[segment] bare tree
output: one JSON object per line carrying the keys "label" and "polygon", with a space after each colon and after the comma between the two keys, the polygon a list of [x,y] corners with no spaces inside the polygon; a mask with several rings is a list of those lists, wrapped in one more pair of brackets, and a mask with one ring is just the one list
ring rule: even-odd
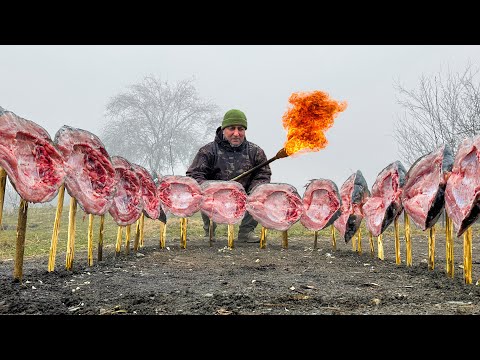
{"label": "bare tree", "polygon": [[480,85],[476,80],[479,69],[473,69],[472,65],[467,65],[463,72],[452,72],[448,70],[445,78],[439,73],[431,77],[423,75],[420,79],[418,90],[407,90],[397,82],[393,85],[399,94],[397,101],[405,110],[403,117],[398,117],[394,131],[394,137],[398,144],[400,157],[404,163],[410,165],[422,156],[432,151],[442,144],[448,144],[455,153],[460,142],[466,138],[480,133]]}
{"label": "bare tree", "polygon": [[213,138],[214,129],[221,121],[217,106],[200,99],[193,84],[193,79],[184,80],[172,85],[153,76],[146,76],[141,83],[129,86],[128,90],[113,97],[106,106],[106,115],[109,119],[103,129],[100,137],[110,155],[121,155],[130,161],[143,166],[151,172],[169,173],[174,175],[174,169],[180,165],[186,166],[191,160],[198,149],[205,141],[207,137]]}

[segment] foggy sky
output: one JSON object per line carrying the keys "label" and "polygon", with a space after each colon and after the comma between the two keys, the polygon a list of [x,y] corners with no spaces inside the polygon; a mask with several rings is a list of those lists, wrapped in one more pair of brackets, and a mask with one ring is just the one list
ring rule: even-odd
{"label": "foggy sky", "polygon": [[291,184],[303,195],[305,185],[312,179],[324,178],[333,180],[339,188],[352,173],[358,170],[362,171],[370,190],[378,173],[393,161],[400,160],[393,136],[394,122],[403,110],[396,102],[395,80],[410,90],[418,88],[420,77],[448,71],[463,71],[469,63],[480,67],[480,46],[476,45],[256,45],[121,45],[51,45],[0,45],[0,106],[45,128],[53,138],[58,129],[64,125],[80,128],[99,135],[106,120],[104,116],[105,107],[110,98],[126,90],[127,86],[143,81],[144,76],[153,75],[172,84],[182,80],[194,78],[194,85],[202,98],[218,105],[223,113],[232,108],[244,110],[248,120],[247,139],[261,146],[269,159],[273,157],[286,141],[286,131],[282,125],[282,116],[290,105],[287,101],[293,92],[319,90],[328,93],[334,100],[347,102],[347,109],[336,116],[334,126],[325,133],[329,144],[323,150],[280,159],[271,163],[272,181]]}

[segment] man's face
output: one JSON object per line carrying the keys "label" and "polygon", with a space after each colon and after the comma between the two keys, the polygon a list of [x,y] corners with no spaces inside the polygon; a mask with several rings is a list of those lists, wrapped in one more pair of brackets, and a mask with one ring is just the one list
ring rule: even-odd
{"label": "man's face", "polygon": [[240,146],[243,142],[245,138],[245,129],[243,126],[237,125],[238,126],[234,125],[233,126],[229,126],[223,129],[223,134],[225,139],[229,142],[231,146],[235,147]]}

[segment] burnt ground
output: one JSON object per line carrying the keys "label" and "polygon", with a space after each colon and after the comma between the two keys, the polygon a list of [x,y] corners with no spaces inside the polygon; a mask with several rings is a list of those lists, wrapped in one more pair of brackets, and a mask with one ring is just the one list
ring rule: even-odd
{"label": "burnt ground", "polygon": [[455,278],[448,278],[445,271],[445,241],[437,231],[435,247],[435,268],[428,270],[427,234],[412,238],[413,266],[406,266],[404,242],[401,238],[401,264],[395,264],[394,238],[384,237],[384,261],[371,255],[368,238],[362,238],[362,252],[354,251],[350,242],[337,241],[337,248],[333,250],[330,238],[318,238],[318,248],[313,250],[314,238],[288,238],[288,248],[282,248],[282,238],[268,237],[266,249],[260,249],[258,244],[235,243],[233,249],[227,249],[227,238],[217,239],[211,247],[202,239],[188,239],[186,249],[182,249],[178,238],[167,239],[167,248],[160,250],[157,239],[145,239],[143,247],[136,253],[132,250],[115,255],[113,245],[104,249],[102,261],[98,262],[95,249],[93,266],[87,266],[86,252],[75,252],[73,270],[65,270],[65,253],[57,253],[56,268],[52,273],[47,271],[48,256],[24,259],[22,282],[13,281],[14,260],[0,261],[0,314],[47,315],[271,315],[459,315],[480,314],[480,286],[476,284],[480,276],[480,256],[477,251],[475,233],[473,243],[472,284],[465,284],[463,272],[463,238],[455,239]]}

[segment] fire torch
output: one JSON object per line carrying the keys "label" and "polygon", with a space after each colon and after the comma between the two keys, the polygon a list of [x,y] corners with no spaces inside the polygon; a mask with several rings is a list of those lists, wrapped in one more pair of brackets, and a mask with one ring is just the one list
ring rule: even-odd
{"label": "fire torch", "polygon": [[285,148],[280,149],[275,156],[264,162],[241,174],[232,179],[231,180],[231,181],[235,181],[240,179],[241,178],[250,174],[256,170],[262,167],[267,165],[275,160],[282,158],[288,157],[288,155],[286,152]]}

